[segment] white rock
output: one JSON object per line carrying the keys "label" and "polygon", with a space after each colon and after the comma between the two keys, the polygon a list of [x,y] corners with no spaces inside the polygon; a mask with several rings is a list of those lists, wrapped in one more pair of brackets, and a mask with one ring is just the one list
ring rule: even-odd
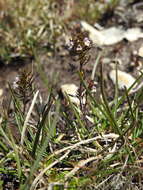
{"label": "white rock", "polygon": [[79,98],[77,97],[78,93],[78,87],[74,84],[65,84],[61,86],[61,91],[65,98],[66,97],[68,96],[68,97],[72,103],[74,103],[78,105],[80,104]]}
{"label": "white rock", "polygon": [[79,88],[74,84],[65,84],[61,86],[61,91],[65,98],[67,98],[68,95],[68,97],[72,103],[76,104],[78,107],[80,105],[80,100],[83,105],[84,103],[85,105],[86,99],[84,96],[80,99],[82,100],[79,99],[78,94],[78,90]]}
{"label": "white rock", "polygon": [[140,28],[129,28],[128,30],[124,32],[124,38],[127,39],[127,40],[133,42],[131,41],[135,41],[139,39],[139,38],[143,38],[143,31],[142,33]]}
{"label": "white rock", "polygon": [[140,57],[143,57],[143,44],[139,49],[138,54]]}
{"label": "white rock", "polygon": [[143,38],[143,33],[140,28],[130,28],[126,30],[125,30],[119,26],[117,27],[110,27],[112,28],[98,30],[84,21],[81,21],[81,24],[83,28],[89,32],[89,37],[93,42],[94,43],[100,46],[105,45],[112,45],[121,41],[121,40],[126,39],[131,42],[136,40],[140,38]]}
{"label": "white rock", "polygon": [[101,31],[101,33],[103,37],[103,45],[110,45],[120,42],[124,37],[124,32],[121,28],[111,27],[112,28],[105,29]]}
{"label": "white rock", "polygon": [[3,94],[3,89],[0,89],[0,98]]}
{"label": "white rock", "polygon": [[90,25],[86,22],[85,21],[81,21],[81,24],[83,28],[89,32],[89,37],[93,42],[94,43],[98,45],[103,45],[103,37],[100,31],[99,31]]}
{"label": "white rock", "polygon": [[[118,81],[118,85],[119,89],[123,89],[125,86],[128,90],[129,86],[130,88],[131,86],[135,81],[136,79],[129,74],[125,72],[121,71],[118,70],[117,73]],[[116,84],[116,70],[112,70],[109,74],[110,77],[114,84]]]}

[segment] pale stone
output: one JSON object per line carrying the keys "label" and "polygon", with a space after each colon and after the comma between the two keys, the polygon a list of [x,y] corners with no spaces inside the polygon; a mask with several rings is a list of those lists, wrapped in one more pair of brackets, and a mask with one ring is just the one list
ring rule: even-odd
{"label": "pale stone", "polygon": [[61,86],[61,91],[65,98],[66,97],[68,96],[68,97],[72,103],[74,103],[78,105],[80,104],[79,98],[77,97],[78,93],[78,87],[74,84],[65,84]]}
{"label": "pale stone", "polygon": [[83,28],[89,32],[89,37],[93,42],[94,43],[100,46],[105,45],[112,45],[117,43],[123,40],[123,39],[127,39],[127,40],[132,42],[133,41],[140,39],[138,38],[143,38],[143,33],[140,28],[130,28],[126,30],[124,30],[121,26],[115,27],[114,26],[109,28],[105,29],[98,30],[86,22],[85,21],[81,21],[81,24]]}
{"label": "pale stone", "polygon": [[84,96],[79,99],[78,94],[78,90],[79,88],[74,84],[65,84],[61,86],[61,91],[65,98],[67,98],[67,95],[70,101],[78,106],[81,104],[79,103],[84,104],[85,104],[86,100],[86,98]]}
{"label": "pale stone", "polygon": [[0,89],[0,98],[3,94],[3,89]]}
{"label": "pale stone", "polygon": [[124,38],[131,42],[134,41],[138,40],[139,38],[143,38],[143,34],[140,28],[129,28],[126,32],[125,30]]}
{"label": "pale stone", "polygon": [[140,57],[143,57],[143,44],[139,49],[138,54]]}
{"label": "pale stone", "polygon": [[[121,71],[118,70],[117,73],[118,85],[119,89],[123,89],[125,86],[127,89],[131,87],[131,86],[135,81],[136,79],[129,74],[125,72]],[[110,77],[114,84],[116,84],[116,70],[112,70],[109,74]]]}

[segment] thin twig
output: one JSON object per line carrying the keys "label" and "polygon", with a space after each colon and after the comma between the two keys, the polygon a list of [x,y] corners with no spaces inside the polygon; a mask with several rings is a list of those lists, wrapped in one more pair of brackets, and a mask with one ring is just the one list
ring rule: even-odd
{"label": "thin twig", "polygon": [[45,173],[54,166],[61,161],[66,157],[67,157],[71,150],[68,150],[65,154],[58,159],[52,163],[42,171],[41,172],[34,180],[31,186],[30,190],[33,190],[35,186]]}
{"label": "thin twig", "polygon": [[120,177],[122,174],[124,170],[127,165],[128,159],[129,159],[129,155],[127,155],[127,157],[125,159],[124,165],[123,165],[119,174],[117,175],[116,182],[118,182]]}
{"label": "thin twig", "polygon": [[102,54],[101,51],[98,55],[98,56],[94,64],[91,76],[91,80],[94,80],[96,69]]}
{"label": "thin twig", "polygon": [[80,160],[76,166],[68,173],[65,175],[65,180],[66,180],[74,175],[75,175],[75,174],[79,169],[83,167],[88,163],[98,159],[101,159],[102,157],[100,154],[99,156],[91,157],[85,160]]}
{"label": "thin twig", "polygon": [[24,141],[25,133],[27,126],[27,124],[31,115],[32,111],[36,101],[39,91],[38,90],[35,94],[30,107],[26,117],[25,120],[23,127],[22,133],[21,136],[21,145],[23,145]]}
{"label": "thin twig", "polygon": [[136,92],[142,88],[143,86],[143,82],[135,88],[131,90],[130,94],[132,94]]}
{"label": "thin twig", "polygon": [[[99,136],[89,139],[81,141],[73,145],[69,146],[57,151],[53,154],[51,154],[53,155],[49,157],[51,158],[53,156],[57,155],[65,151],[68,151],[65,154],[54,162],[52,163],[46,168],[36,177],[31,186],[30,190],[34,190],[33,189],[40,179],[41,179],[44,174],[44,173],[50,169],[62,160],[74,149],[81,145],[90,143],[99,139],[107,138],[111,138],[116,139],[120,136],[119,135],[112,133],[109,134],[100,136]],[[100,158],[100,156],[95,156],[97,157],[92,157],[89,159],[85,160],[85,162],[79,164],[83,165],[82,164],[84,165],[89,162],[98,158]]]}
{"label": "thin twig", "polygon": [[99,184],[95,187],[95,189],[99,189],[102,185],[103,187],[103,183],[104,185],[109,179],[113,177],[113,174],[111,175]]}
{"label": "thin twig", "polygon": [[107,139],[105,138],[109,139],[108,138],[116,139],[120,136],[119,135],[112,133],[104,135],[91,138],[92,139],[83,140],[73,145],[71,145],[62,149],[56,151],[48,158],[50,158],[63,152],[67,150],[72,150],[76,148],[81,145],[88,144],[99,139]]}

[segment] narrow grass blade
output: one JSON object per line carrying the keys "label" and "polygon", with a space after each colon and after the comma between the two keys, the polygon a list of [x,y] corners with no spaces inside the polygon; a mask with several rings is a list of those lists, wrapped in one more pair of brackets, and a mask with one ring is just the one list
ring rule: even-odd
{"label": "narrow grass blade", "polygon": [[30,107],[26,117],[25,120],[23,127],[22,133],[21,136],[21,145],[23,145],[25,136],[26,128],[27,128],[27,124],[31,115],[32,111],[34,107],[34,105],[36,101],[39,91],[38,90],[35,94]]}

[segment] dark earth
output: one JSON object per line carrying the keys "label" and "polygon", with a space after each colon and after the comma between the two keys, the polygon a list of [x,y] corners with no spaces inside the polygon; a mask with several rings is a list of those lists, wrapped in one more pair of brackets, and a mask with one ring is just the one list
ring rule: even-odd
{"label": "dark earth", "polygon": [[[27,56],[23,57],[18,56],[14,55],[8,63],[4,60],[0,60],[0,88],[4,89],[5,93],[4,94],[6,99],[8,95],[7,90],[8,86],[7,83],[13,83],[20,70],[27,69],[30,71],[34,70],[36,85],[40,90],[45,97],[47,92],[40,75],[37,71],[39,70],[37,65],[40,64],[41,69],[45,72],[45,77],[49,82],[54,84],[55,88],[56,89],[60,88],[61,84],[72,83],[79,84],[79,78],[77,74],[79,67],[79,62],[74,60],[74,58],[70,56],[68,51],[65,36],[70,39],[71,35],[71,31],[77,26],[79,21],[75,21],[71,23],[70,22],[68,27],[69,29],[68,33],[58,38],[56,44],[56,48],[52,53],[47,52],[45,46],[42,51],[40,49],[39,53],[38,64],[34,57]],[[111,46],[104,46],[101,50],[93,45],[89,53],[91,57],[89,62],[84,67],[86,73],[87,79],[91,77],[91,73],[96,59],[100,51],[104,52],[101,57],[103,63],[104,75],[106,83],[105,85],[107,90],[107,92],[111,92],[113,85],[109,78],[108,74],[112,67],[111,63],[118,59],[121,63],[118,67],[121,70],[129,73],[133,76],[137,77],[139,74],[138,70],[142,68],[142,60],[139,59],[137,55],[138,50],[143,43],[143,39],[138,39],[137,41],[131,42],[124,40],[118,43]],[[139,27],[143,29],[143,5],[138,4],[142,1],[132,1],[134,2],[127,5],[123,3],[123,5],[119,6],[113,11],[109,11],[105,12],[99,22],[100,25],[106,28],[113,26],[121,25],[125,28],[134,27]],[[99,62],[97,69],[95,77],[95,81],[97,82],[97,88],[100,78],[100,74],[99,72],[100,64]]]}

